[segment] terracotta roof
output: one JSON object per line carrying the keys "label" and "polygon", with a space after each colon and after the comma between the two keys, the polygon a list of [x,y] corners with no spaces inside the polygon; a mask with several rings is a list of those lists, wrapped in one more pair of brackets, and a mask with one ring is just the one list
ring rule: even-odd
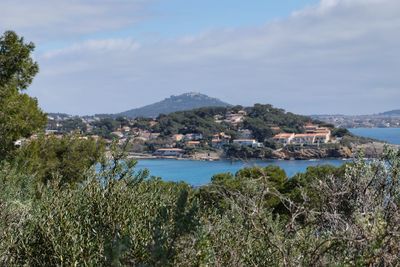
{"label": "terracotta roof", "polygon": [[317,135],[315,134],[297,134],[296,133],[295,138],[300,137],[300,138],[303,137],[313,137]]}

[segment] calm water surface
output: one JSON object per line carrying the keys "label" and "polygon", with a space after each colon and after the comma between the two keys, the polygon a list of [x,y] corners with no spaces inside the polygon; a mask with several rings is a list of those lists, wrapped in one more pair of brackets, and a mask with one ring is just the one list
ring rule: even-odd
{"label": "calm water surface", "polygon": [[292,176],[299,172],[304,172],[308,166],[315,166],[329,164],[339,166],[345,162],[341,160],[328,160],[306,161],[301,160],[286,161],[280,160],[258,161],[243,162],[239,161],[232,162],[230,161],[214,161],[212,162],[202,161],[163,159],[157,159],[155,160],[139,160],[138,167],[141,169],[146,168],[150,170],[151,175],[162,177],[165,181],[184,181],[195,186],[203,185],[209,183],[213,175],[219,173],[224,173],[229,172],[234,174],[239,170],[245,167],[258,166],[276,165],[285,170],[288,176]]}
{"label": "calm water surface", "polygon": [[400,145],[400,128],[356,128],[352,129],[349,129],[353,134],[366,137],[373,138],[384,141],[388,142],[388,143]]}

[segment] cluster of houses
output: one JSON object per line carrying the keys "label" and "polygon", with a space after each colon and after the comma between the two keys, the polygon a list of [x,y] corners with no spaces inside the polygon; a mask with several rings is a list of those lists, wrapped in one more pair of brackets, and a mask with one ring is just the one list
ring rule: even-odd
{"label": "cluster of houses", "polygon": [[[263,147],[263,144],[254,139],[251,139],[250,136],[245,136],[249,139],[232,139],[232,137],[223,132],[221,132],[213,135],[210,143],[208,144],[212,147],[218,149],[222,149],[226,145],[231,143],[239,146],[256,148]],[[207,143],[204,139],[202,134],[191,133],[186,135],[180,134],[176,134],[171,137],[176,142],[184,142],[186,148],[193,148],[200,147],[204,144]],[[166,156],[177,157],[181,156],[185,153],[184,149],[173,147],[165,147],[159,149],[155,151],[154,155],[159,156]],[[249,129],[245,132],[248,133]]]}
{"label": "cluster of houses", "polygon": [[220,149],[221,148],[225,145],[229,144],[230,140],[231,140],[231,136],[226,134],[222,132],[214,135],[211,141],[211,146],[214,148]]}
{"label": "cluster of houses", "polygon": [[243,122],[246,116],[247,116],[247,112],[245,110],[241,110],[237,112],[229,112],[224,115],[226,116],[217,115],[214,117],[215,121],[215,122],[220,123],[224,122],[232,125],[236,126],[242,122]]}
{"label": "cluster of houses", "polygon": [[[200,133],[175,134],[167,138],[159,139],[161,133],[156,133],[143,129],[132,127],[132,122],[129,126],[122,126],[114,130],[111,134],[118,138],[120,144],[125,143],[127,140],[143,142],[150,142],[154,141],[158,146],[162,143],[162,148],[156,150],[153,155],[160,156],[165,156],[178,157],[182,156],[191,148],[200,148],[206,145],[216,149],[221,149],[225,146],[231,144],[242,147],[261,148],[263,144],[254,139],[252,131],[248,129],[238,129],[236,139],[224,132],[216,133],[210,139],[206,138]],[[283,145],[317,145],[331,142],[331,132],[329,128],[311,124],[304,125],[305,132],[300,134],[292,133],[283,133],[279,127],[270,127],[273,132],[277,133],[273,138],[274,141]],[[247,115],[246,111],[241,110],[236,112],[229,112],[224,115],[218,115],[214,118],[217,123],[228,123],[234,126],[238,126],[244,120]],[[63,122],[72,118],[67,116],[60,116],[48,117],[51,124],[46,133],[49,134],[57,134],[58,130],[52,130],[61,127]],[[87,126],[87,133],[91,133],[93,122],[98,121],[97,117],[89,117],[87,118],[82,118],[82,122]],[[92,134],[91,137],[96,139],[101,137]],[[157,124],[156,120],[151,122],[150,126]],[[16,143],[16,145],[21,145],[21,143]]]}
{"label": "cluster of houses", "polygon": [[308,145],[323,144],[327,143],[331,141],[331,132],[329,128],[323,127],[318,127],[320,125],[308,124],[304,127],[305,129],[305,133],[298,134],[292,133],[279,133],[273,137],[274,141],[283,145],[290,145],[288,144],[297,145]]}

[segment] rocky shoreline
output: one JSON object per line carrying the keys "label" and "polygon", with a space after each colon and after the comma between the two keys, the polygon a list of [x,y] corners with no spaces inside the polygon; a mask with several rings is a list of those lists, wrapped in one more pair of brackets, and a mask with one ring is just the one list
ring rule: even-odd
{"label": "rocky shoreline", "polygon": [[303,148],[293,151],[287,150],[283,150],[285,149],[273,151],[273,159],[278,159],[289,160],[293,159],[298,160],[321,159],[332,158],[351,158],[354,156],[350,148],[344,147],[340,147],[339,149],[333,148],[323,148],[319,149],[311,148]]}
{"label": "rocky shoreline", "polygon": [[[366,158],[378,158],[384,151],[384,147],[389,146],[395,148],[400,148],[398,145],[392,145],[380,142],[372,142],[367,144],[357,145],[352,145],[351,147],[343,146],[332,148],[319,148],[301,147],[294,150],[282,149],[274,150],[271,157],[262,159],[297,160],[329,159],[350,159],[356,157],[357,155],[361,155]],[[151,154],[143,153],[132,153],[128,156],[133,159],[165,159],[188,160],[211,161],[216,161],[225,159],[235,159],[233,158],[225,158],[222,153],[212,152],[201,152],[188,156],[181,157],[169,156],[155,156]]]}

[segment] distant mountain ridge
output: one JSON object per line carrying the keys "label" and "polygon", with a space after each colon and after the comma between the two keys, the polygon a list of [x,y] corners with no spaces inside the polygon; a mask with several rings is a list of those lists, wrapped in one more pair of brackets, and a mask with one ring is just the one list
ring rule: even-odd
{"label": "distant mountain ridge", "polygon": [[393,110],[381,113],[378,115],[393,116],[400,116],[400,109],[396,110]]}
{"label": "distant mountain ridge", "polygon": [[205,107],[227,107],[231,105],[216,98],[210,97],[204,94],[193,92],[185,93],[177,96],[173,95],[170,97],[158,102],[138,108],[133,109],[119,113],[114,116],[123,116],[132,118],[139,117],[147,117],[154,118],[162,114],[167,114],[172,113],[178,111],[182,111]]}

